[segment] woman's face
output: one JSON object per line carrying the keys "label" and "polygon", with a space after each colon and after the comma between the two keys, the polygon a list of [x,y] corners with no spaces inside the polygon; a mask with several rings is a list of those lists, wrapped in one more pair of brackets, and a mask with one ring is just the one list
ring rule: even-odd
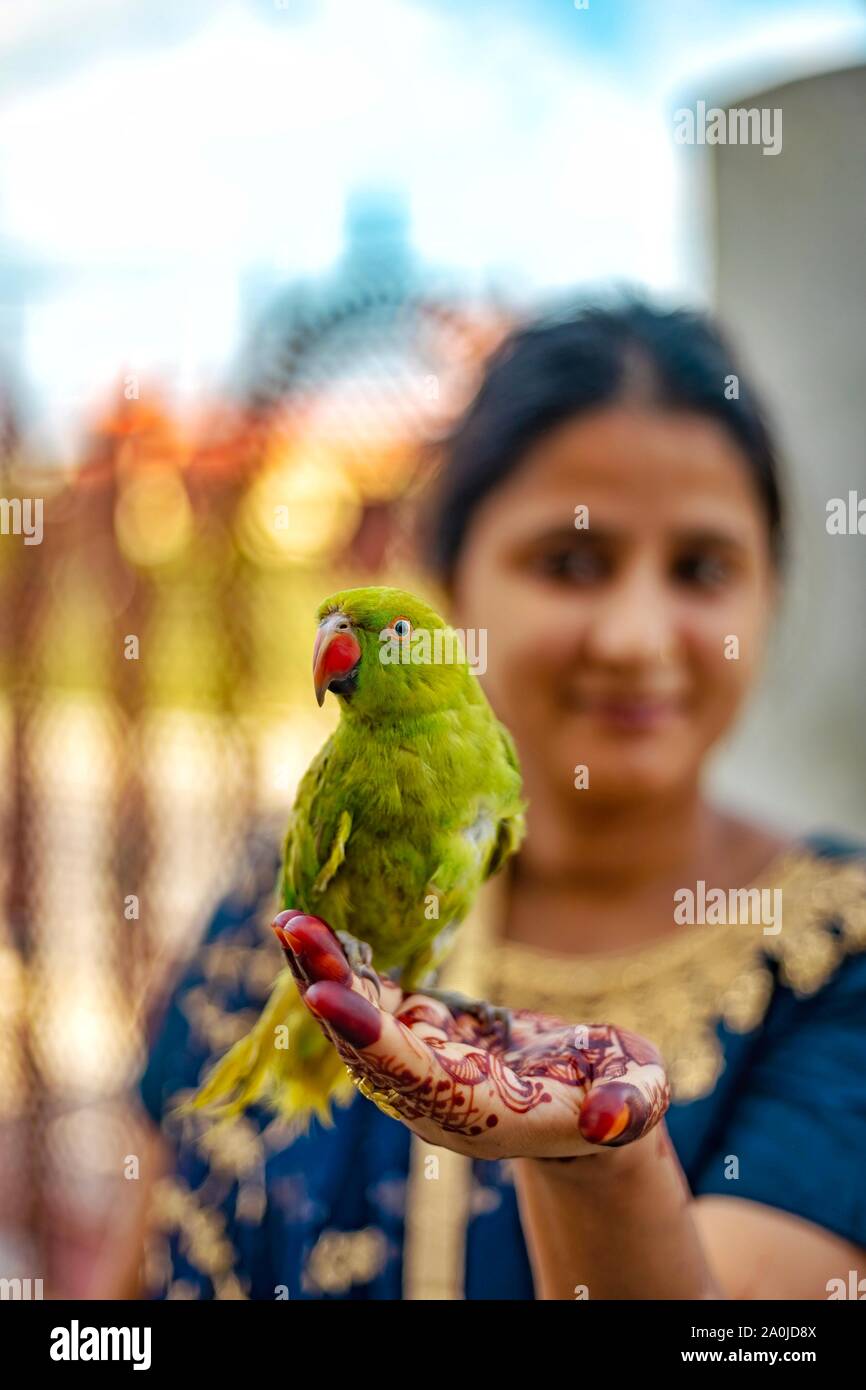
{"label": "woman's face", "polygon": [[575,767],[586,766],[593,802],[656,796],[694,783],[706,753],[731,722],[760,662],[775,589],[764,513],[745,461],[727,431],[704,416],[619,405],[565,422],[538,441],[508,480],[482,502],[470,523],[454,578],[454,624],[487,630],[485,690],[517,741],[531,787],[574,795]]}

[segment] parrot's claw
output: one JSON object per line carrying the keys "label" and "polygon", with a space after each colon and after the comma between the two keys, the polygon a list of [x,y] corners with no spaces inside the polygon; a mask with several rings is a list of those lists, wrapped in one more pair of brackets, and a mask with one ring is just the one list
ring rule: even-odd
{"label": "parrot's claw", "polygon": [[381,996],[381,985],[378,975],[372,967],[373,954],[372,949],[367,942],[357,939],[351,933],[339,930],[336,934],[344,950],[351,969],[361,978],[370,980],[374,985],[379,996]]}
{"label": "parrot's claw", "polygon": [[454,1014],[464,1013],[476,1018],[486,1031],[492,1031],[497,1024],[500,1026],[504,1048],[509,1048],[511,1041],[511,1012],[507,1007],[494,1005],[486,1001],[471,999],[457,991],[452,990],[423,987],[421,993],[442,1003]]}

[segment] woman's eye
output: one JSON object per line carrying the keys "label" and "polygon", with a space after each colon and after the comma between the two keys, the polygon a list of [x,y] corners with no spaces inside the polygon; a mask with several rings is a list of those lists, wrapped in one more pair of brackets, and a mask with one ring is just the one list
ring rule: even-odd
{"label": "woman's eye", "polygon": [[597,552],[588,548],[571,548],[541,556],[540,567],[545,575],[559,581],[579,584],[592,582],[602,577],[606,571],[601,555]]}
{"label": "woman's eye", "polygon": [[676,579],[685,584],[701,588],[712,589],[721,587],[730,578],[730,566],[721,556],[706,554],[690,554],[681,556],[676,562],[674,570]]}

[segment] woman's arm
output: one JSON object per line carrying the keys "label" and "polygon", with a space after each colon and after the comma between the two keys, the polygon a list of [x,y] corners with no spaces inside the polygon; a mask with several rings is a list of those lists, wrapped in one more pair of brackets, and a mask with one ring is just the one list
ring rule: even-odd
{"label": "woman's arm", "polygon": [[564,1162],[529,1159],[514,1160],[517,1195],[538,1296],[543,1299],[712,1299],[725,1297],[703,1250],[688,1186],[663,1121],[653,1131],[629,1145]]}
{"label": "woman's arm", "polygon": [[542,1299],[827,1299],[829,1280],[841,1279],[847,1288],[851,1269],[866,1277],[866,1252],[816,1225],[762,1204],[728,1197],[692,1197],[663,1122],[650,1134],[628,1146],[563,1163],[524,1159],[514,1160],[516,1191],[538,1296]]}
{"label": "woman's arm", "polygon": [[805,1219],[755,1201],[725,1196],[707,1195],[696,1198],[693,1205],[695,1223],[709,1262],[732,1299],[828,1299],[832,1280],[841,1280],[846,1290],[850,1289],[850,1271],[856,1271],[856,1279],[866,1278],[866,1250]]}

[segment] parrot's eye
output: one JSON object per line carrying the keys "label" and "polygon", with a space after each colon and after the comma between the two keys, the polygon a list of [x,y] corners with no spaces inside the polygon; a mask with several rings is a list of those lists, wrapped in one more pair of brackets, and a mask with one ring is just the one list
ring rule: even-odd
{"label": "parrot's eye", "polygon": [[411,634],[411,624],[409,620],[405,618],[398,618],[393,622],[391,626],[395,636],[402,640],[407,639]]}

